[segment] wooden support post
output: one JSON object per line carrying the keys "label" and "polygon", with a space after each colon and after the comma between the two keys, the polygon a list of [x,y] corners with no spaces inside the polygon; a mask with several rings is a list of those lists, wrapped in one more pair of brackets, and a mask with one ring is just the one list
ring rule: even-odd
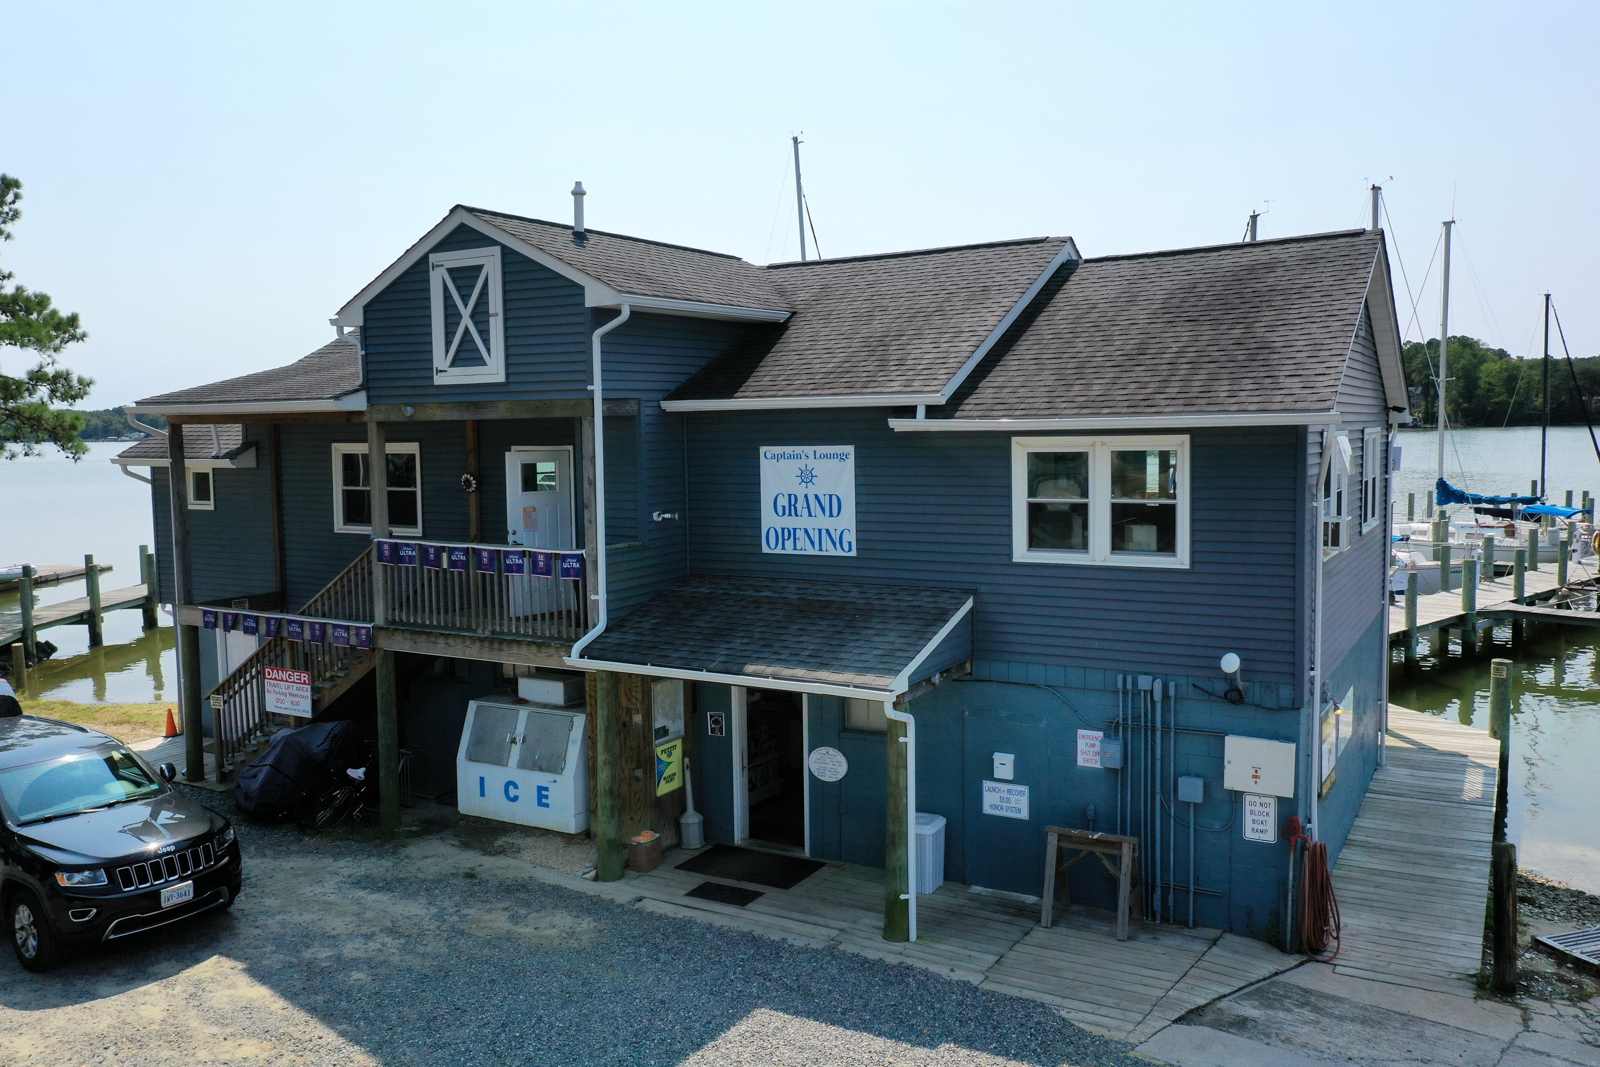
{"label": "wooden support post", "polygon": [[1538,479],[1530,479],[1530,491],[1529,495],[1537,497],[1541,496]]}
{"label": "wooden support post", "polygon": [[401,805],[399,771],[399,743],[396,677],[393,650],[381,647],[376,650],[376,716],[378,751],[378,772],[380,823],[382,829],[390,831],[399,829],[401,821]]}
{"label": "wooden support post", "polygon": [[158,627],[159,581],[157,566],[154,554],[150,552],[148,546],[140,545],[140,581],[146,586],[147,596],[141,604],[142,628],[147,631]]}
{"label": "wooden support post", "polygon": [[1496,993],[1515,994],[1518,982],[1517,904],[1517,866],[1515,845],[1507,841],[1495,841],[1492,846],[1491,879],[1492,911],[1492,963],[1491,984]]}
{"label": "wooden support post", "polygon": [[[387,477],[386,424],[380,421],[368,421],[368,466],[371,503],[371,535],[374,540],[390,538]],[[374,626],[384,626],[387,622],[386,586],[389,577],[386,566],[373,565]]]}
{"label": "wooden support post", "polygon": [[[479,469],[480,465],[479,448],[478,421],[474,419],[464,420],[464,428],[466,452],[466,472],[475,483],[479,483]],[[467,494],[468,514],[468,541],[475,543],[481,542],[481,483],[473,491]]]}
{"label": "wooden support post", "polygon": [[[623,839],[621,817],[624,768],[621,763],[622,735],[623,726],[619,695],[618,677],[615,672],[601,671],[596,673],[595,728],[596,803],[593,824],[597,851],[595,880],[605,882],[622,879],[626,847]],[[735,754],[735,766],[739,765],[740,754]]]}
{"label": "wooden support post", "polygon": [[89,648],[103,646],[103,614],[101,607],[100,571],[91,553],[84,556],[85,566],[85,579],[89,609],[89,614],[87,623]]}
{"label": "wooden support post", "polygon": [[1430,539],[1433,543],[1432,558],[1437,562],[1441,557],[1441,545],[1448,539],[1448,526],[1443,512],[1433,517],[1431,526]]}
{"label": "wooden support post", "polygon": [[1508,781],[1511,723],[1511,684],[1509,673],[1512,660],[1497,658],[1491,661],[1490,681],[1489,736],[1499,742],[1499,775],[1497,779],[1493,836],[1494,841],[1506,840]]}
{"label": "wooden support post", "polygon": [[1475,653],[1478,641],[1478,619],[1476,611],[1476,597],[1478,581],[1478,560],[1468,558],[1463,560],[1463,579],[1461,591],[1462,607],[1465,618],[1465,629],[1463,633],[1463,651],[1468,654]]}
{"label": "wooden support post", "polygon": [[1564,498],[1564,505],[1569,508],[1573,507],[1574,499],[1574,491],[1569,489],[1565,491]]}
{"label": "wooden support post", "polygon": [[21,630],[21,642],[28,660],[34,663],[38,663],[36,636],[33,617],[34,602],[33,579],[33,567],[29,564],[23,564],[19,585],[19,603]]}
{"label": "wooden support post", "polygon": [[1416,647],[1418,635],[1417,626],[1417,604],[1419,576],[1415,570],[1408,570],[1406,578],[1405,603],[1405,618],[1406,632],[1405,661],[1408,667],[1416,664]]}
{"label": "wooden support post", "polygon": [[1425,509],[1424,516],[1425,520],[1432,520],[1434,513],[1434,498],[1432,493],[1425,494]]}
{"label": "wooden support post", "polygon": [[203,698],[200,668],[200,628],[192,625],[180,625],[179,632],[180,710],[182,714],[185,755],[184,777],[187,781],[196,782],[204,779],[204,723]]}
{"label": "wooden support post", "polygon": [[907,723],[890,719],[887,724],[886,744],[887,756],[885,834],[885,886],[883,940],[894,942],[909,941],[910,901],[905,896],[909,867],[909,850],[912,846],[908,833],[907,788],[909,773]]}
{"label": "wooden support post", "polygon": [[[183,424],[169,420],[168,445],[168,486],[171,511],[174,619],[182,607],[193,604],[193,592],[188,513],[188,484],[184,447],[186,428]],[[177,648],[178,655],[180,706],[185,747],[185,778],[190,782],[204,779],[204,717],[200,668],[200,630],[195,625],[179,625]]]}
{"label": "wooden support post", "polygon": [[1536,527],[1529,530],[1527,540],[1527,569],[1532,572],[1539,571],[1541,529]]}
{"label": "wooden support post", "polygon": [[11,644],[12,668],[11,681],[14,689],[21,691],[29,689],[27,660],[23,644],[19,641]]}
{"label": "wooden support post", "polygon": [[1407,522],[1415,522],[1415,512],[1416,494],[1413,492],[1407,494]]}
{"label": "wooden support post", "polygon": [[283,489],[281,439],[280,427],[275,422],[267,427],[267,440],[270,468],[270,506],[272,510],[272,530],[274,561],[274,585],[279,598],[281,610],[289,610],[287,579],[287,555]]}
{"label": "wooden support post", "polygon": [[1497,578],[1495,545],[1496,541],[1493,535],[1486,535],[1483,541],[1483,567],[1480,580],[1493,583]]}
{"label": "wooden support post", "polygon": [[1526,548],[1518,548],[1514,551],[1512,599],[1514,603],[1521,603],[1525,594],[1525,580],[1527,553]]}
{"label": "wooden support post", "polygon": [[1563,535],[1558,543],[1558,552],[1556,561],[1558,586],[1565,587],[1568,583],[1568,572],[1571,549],[1570,528],[1563,531]]}
{"label": "wooden support post", "polygon": [[1440,591],[1451,591],[1452,547],[1447,543],[1441,543],[1438,548]]}

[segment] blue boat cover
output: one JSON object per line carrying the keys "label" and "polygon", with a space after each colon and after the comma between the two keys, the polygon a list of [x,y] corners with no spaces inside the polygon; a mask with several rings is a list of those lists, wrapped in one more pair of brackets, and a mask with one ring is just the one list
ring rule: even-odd
{"label": "blue boat cover", "polygon": [[1436,504],[1441,507],[1451,504],[1496,505],[1518,504],[1523,505],[1539,505],[1542,498],[1535,496],[1486,496],[1469,493],[1451,486],[1445,479],[1441,478],[1436,481]]}
{"label": "blue boat cover", "polygon": [[1589,513],[1592,509],[1588,509],[1555,505],[1540,505],[1527,506],[1521,509],[1521,515],[1551,516],[1559,518],[1570,518],[1576,515]]}

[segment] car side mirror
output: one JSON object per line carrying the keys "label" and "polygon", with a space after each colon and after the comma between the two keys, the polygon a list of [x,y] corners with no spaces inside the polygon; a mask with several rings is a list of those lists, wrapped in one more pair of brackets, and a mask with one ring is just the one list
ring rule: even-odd
{"label": "car side mirror", "polygon": [[177,773],[175,765],[170,762],[161,764],[158,768],[158,772],[163,780],[170,783],[176,779]]}

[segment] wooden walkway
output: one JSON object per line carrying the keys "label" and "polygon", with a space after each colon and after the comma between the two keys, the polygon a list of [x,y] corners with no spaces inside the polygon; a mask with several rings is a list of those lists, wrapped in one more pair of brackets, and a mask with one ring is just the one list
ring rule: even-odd
{"label": "wooden walkway", "polygon": [[218,785],[215,780],[215,759],[210,741],[206,742],[203,756],[205,772],[205,780],[194,782],[183,779],[186,766],[185,738],[181,735],[169,738],[160,738],[131,743],[128,747],[138,752],[148,762],[154,766],[169,762],[176,766],[181,784],[217,791],[224,791],[232,788],[232,782]]}
{"label": "wooden walkway", "polygon": [[[874,958],[926,967],[985,988],[1050,1004],[1074,1024],[1125,1040],[1142,1041],[1185,1012],[1300,963],[1266,944],[1214,930],[1134,922],[1132,940],[1117,942],[1110,912],[1074,906],[1058,911],[1051,929],[1039,927],[1040,904],[951,883],[918,900],[918,942],[894,943],[882,941],[883,871],[832,863],[787,891],[675,870],[688,853],[673,850],[657,870],[612,884],[619,898],[656,913],[690,918],[815,946],[830,946]],[[762,897],[742,908],[683,895],[707,880],[759,891]]]}
{"label": "wooden walkway", "polygon": [[1390,704],[1385,766],[1378,768],[1335,867],[1333,879],[1343,922],[1343,941],[1334,964],[1337,973],[1471,998],[1476,996],[1475,976],[1481,966],[1499,746],[1485,732]]}
{"label": "wooden walkway", "polygon": [[[83,580],[87,575],[86,564],[43,564],[35,567],[32,582],[34,588],[49,586],[72,581]],[[22,578],[18,577],[0,577],[0,592],[17,591],[20,587]],[[112,571],[114,566],[107,564],[96,564],[98,571],[102,574]]]}
{"label": "wooden walkway", "polygon": [[[34,608],[33,615],[33,627],[35,631],[63,625],[82,625],[89,621],[91,610],[89,597],[83,597]],[[119,589],[104,591],[101,595],[101,615],[121,609],[142,607],[148,598],[147,586],[142,584]],[[0,612],[0,648],[21,639],[22,634],[22,619],[20,611]]]}

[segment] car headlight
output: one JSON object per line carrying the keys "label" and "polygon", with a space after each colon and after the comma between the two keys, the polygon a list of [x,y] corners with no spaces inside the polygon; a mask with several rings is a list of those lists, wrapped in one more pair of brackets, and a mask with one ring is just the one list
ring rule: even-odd
{"label": "car headlight", "polygon": [[228,847],[235,841],[235,832],[234,828],[230,826],[219,835],[214,846],[219,851]]}
{"label": "car headlight", "polygon": [[59,871],[54,874],[59,885],[66,887],[104,886],[108,881],[104,868],[78,871]]}

